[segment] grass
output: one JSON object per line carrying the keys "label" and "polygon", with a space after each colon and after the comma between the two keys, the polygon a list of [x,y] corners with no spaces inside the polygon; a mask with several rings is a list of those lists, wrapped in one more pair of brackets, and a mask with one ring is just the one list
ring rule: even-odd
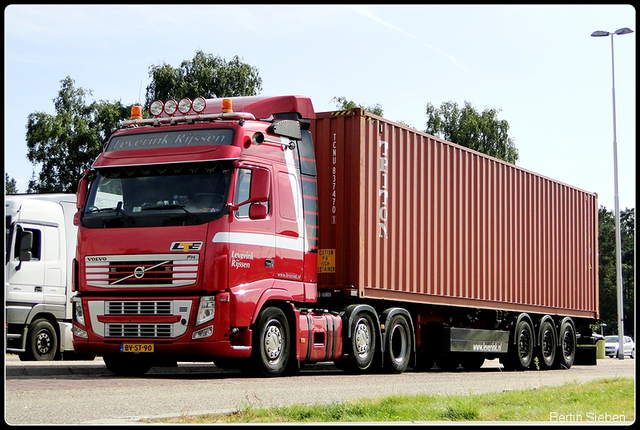
{"label": "grass", "polygon": [[232,414],[213,414],[201,416],[183,415],[179,417],[159,420],[144,420],[142,422],[192,424],[226,423],[333,422],[445,421],[449,422],[500,421],[582,422],[612,422],[616,420],[632,423],[635,417],[634,400],[634,379],[615,378],[598,380],[582,384],[573,383],[555,387],[474,395],[460,395],[450,396],[438,395],[396,396],[373,399],[366,399],[326,405],[297,405],[285,407],[263,408],[246,407]]}

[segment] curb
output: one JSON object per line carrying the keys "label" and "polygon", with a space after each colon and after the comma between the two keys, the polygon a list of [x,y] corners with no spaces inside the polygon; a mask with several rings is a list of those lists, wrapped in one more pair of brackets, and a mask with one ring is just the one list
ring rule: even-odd
{"label": "curb", "polygon": [[[55,376],[94,375],[99,375],[116,376],[106,366],[103,360],[99,357],[92,361],[74,361],[28,362],[22,362],[16,357],[10,356],[6,356],[5,361],[5,376],[8,378],[21,378]],[[206,374],[216,372],[220,372],[220,369],[215,367],[212,363],[178,363],[178,367],[153,367],[144,375],[165,374]]]}

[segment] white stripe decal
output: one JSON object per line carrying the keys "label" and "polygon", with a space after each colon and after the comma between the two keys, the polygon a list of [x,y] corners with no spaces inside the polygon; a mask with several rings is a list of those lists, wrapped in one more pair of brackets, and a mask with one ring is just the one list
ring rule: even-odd
{"label": "white stripe decal", "polygon": [[273,235],[254,233],[241,233],[237,232],[233,233],[223,232],[218,232],[213,239],[213,243],[221,243],[241,245],[250,245],[257,246],[274,247],[278,249],[283,249],[295,251],[304,252],[304,246],[305,242],[303,238],[299,238],[277,237]]}

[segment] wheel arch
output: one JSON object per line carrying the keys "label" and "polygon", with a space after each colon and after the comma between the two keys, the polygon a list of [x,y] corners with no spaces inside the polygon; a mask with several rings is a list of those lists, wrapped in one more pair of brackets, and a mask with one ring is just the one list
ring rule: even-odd
{"label": "wheel arch", "polygon": [[[362,312],[369,314],[373,319],[374,323],[377,328],[375,333],[378,346],[382,344],[382,334],[380,328],[380,319],[375,309],[371,306],[367,304],[353,304],[346,307],[342,315],[343,323],[343,339],[347,340],[351,339],[352,328],[355,322],[355,316]],[[378,348],[377,354],[381,356],[382,352],[381,348]],[[343,347],[345,349],[348,342],[343,341]]]}
{"label": "wheel arch", "polygon": [[557,339],[558,337],[559,329],[562,325],[557,325],[551,316],[545,314],[539,321],[538,325],[535,327],[536,337],[534,344],[536,346],[540,346],[542,342],[543,335],[542,328],[545,322],[549,322],[555,330],[556,338],[556,343],[559,344]]}
{"label": "wheel arch", "polygon": [[511,334],[512,334],[510,344],[516,345],[517,341],[515,334],[516,329],[520,322],[525,321],[531,326],[532,332],[534,338],[533,345],[537,345],[538,339],[536,328],[530,315],[526,313],[519,313],[513,325],[513,330],[510,330]]}
{"label": "wheel arch", "polygon": [[567,317],[562,318],[562,319],[557,326],[557,335],[558,333],[557,340],[559,347],[561,344],[560,334],[564,325],[568,323],[571,327],[575,335],[577,331],[575,323],[571,317],[565,316]]}
{"label": "wheel arch", "polygon": [[410,359],[410,363],[413,368],[416,364],[416,353],[417,349],[416,338],[416,332],[413,319],[410,314],[405,308],[393,307],[385,310],[380,316],[380,321],[385,327],[384,333],[381,332],[381,352],[384,361],[385,344],[384,340],[388,333],[387,328],[392,318],[397,315],[401,315],[405,317],[410,327],[411,344]]}

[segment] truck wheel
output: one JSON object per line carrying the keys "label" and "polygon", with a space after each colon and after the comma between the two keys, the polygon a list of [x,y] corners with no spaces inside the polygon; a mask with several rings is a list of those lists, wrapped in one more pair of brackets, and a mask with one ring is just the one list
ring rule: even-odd
{"label": "truck wheel", "polygon": [[559,339],[560,350],[557,358],[556,367],[568,369],[572,366],[575,360],[576,348],[576,334],[572,324],[566,320],[562,325],[559,334],[560,338]]}
{"label": "truck wheel", "polygon": [[47,319],[40,319],[31,324],[28,334],[25,353],[20,355],[21,360],[26,361],[49,361],[54,360],[58,351],[58,339],[56,331],[53,325]]}
{"label": "truck wheel", "polygon": [[376,337],[375,326],[372,317],[366,313],[361,313],[356,315],[355,322],[351,329],[349,359],[349,369],[356,372],[361,372],[367,370],[373,363],[376,351]]}
{"label": "truck wheel", "polygon": [[289,326],[285,315],[279,308],[271,307],[261,312],[258,318],[254,332],[254,338],[252,352],[253,361],[256,365],[256,369],[261,375],[271,377],[281,375],[286,369],[290,354],[290,339]]}
{"label": "truck wheel", "polygon": [[113,374],[120,376],[140,376],[142,375],[151,369],[152,365],[151,361],[138,355],[130,355],[118,354],[116,355],[107,355],[103,357],[106,366]]}
{"label": "truck wheel", "polygon": [[391,373],[399,374],[405,371],[409,362],[411,354],[411,335],[410,326],[405,317],[401,315],[396,315],[391,320],[384,339],[385,345],[385,367]]}
{"label": "truck wheel", "polygon": [[541,335],[540,344],[537,350],[537,355],[540,359],[540,366],[543,370],[547,370],[553,368],[556,358],[556,349],[557,341],[555,329],[552,323],[548,321],[543,322],[540,331]]}
{"label": "truck wheel", "polygon": [[515,344],[513,344],[513,348],[504,361],[500,360],[507,369],[521,370],[525,370],[529,368],[533,359],[534,345],[533,329],[530,323],[526,319],[521,319],[515,328],[514,333]]}

